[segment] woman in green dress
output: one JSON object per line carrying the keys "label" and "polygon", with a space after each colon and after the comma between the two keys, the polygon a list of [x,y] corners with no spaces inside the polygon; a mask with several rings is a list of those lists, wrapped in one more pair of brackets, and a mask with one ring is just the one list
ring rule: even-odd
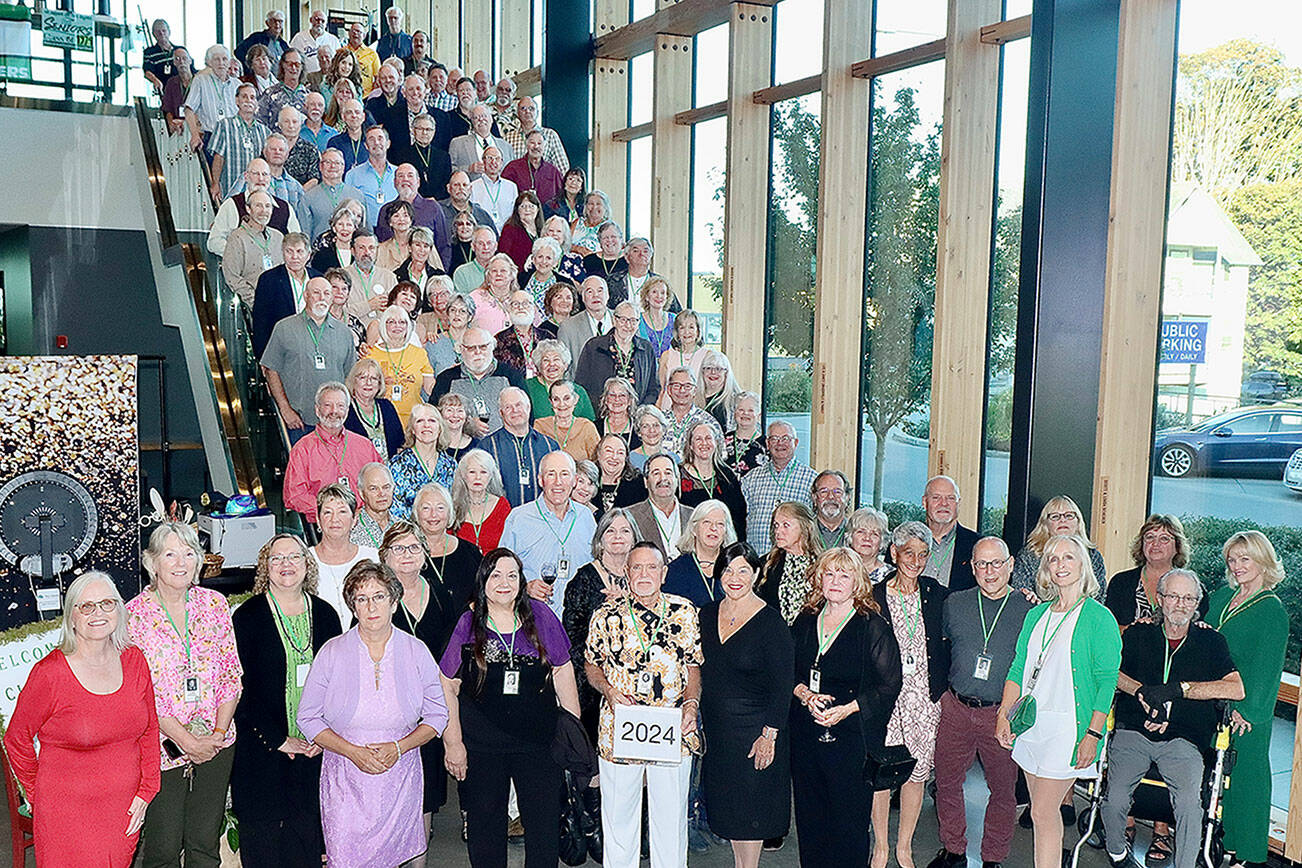
{"label": "woman in green dress", "polygon": [[1234,704],[1231,714],[1232,746],[1237,753],[1232,786],[1225,792],[1223,808],[1225,850],[1233,856],[1233,867],[1267,861],[1271,787],[1269,752],[1273,715],[1283,666],[1289,629],[1288,615],[1280,598],[1271,589],[1285,578],[1283,568],[1270,541],[1259,531],[1240,531],[1229,538],[1222,549],[1227,568],[1227,585],[1214,592],[1209,601],[1207,620],[1224,635],[1244,683],[1246,698]]}

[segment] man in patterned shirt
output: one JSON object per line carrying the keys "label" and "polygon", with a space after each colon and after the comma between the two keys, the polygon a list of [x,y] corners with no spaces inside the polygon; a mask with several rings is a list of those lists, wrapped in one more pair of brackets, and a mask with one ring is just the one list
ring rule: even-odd
{"label": "man in patterned shirt", "polygon": [[[639,860],[643,783],[647,788],[651,868],[687,865],[687,806],[692,764],[690,754],[699,743],[696,733],[702,657],[697,610],[687,599],[660,591],[667,571],[663,552],[654,542],[635,543],[625,566],[631,596],[611,600],[594,612],[585,650],[585,672],[590,685],[602,695],[598,741],[605,865],[636,866]],[[676,764],[615,759],[615,706],[640,705],[681,708],[681,760]]]}
{"label": "man in patterned shirt", "polygon": [[766,441],[770,462],[752,470],[744,476],[741,482],[742,493],[747,505],[747,539],[758,552],[767,552],[771,546],[771,528],[772,514],[779,504],[789,501],[799,501],[812,508],[811,493],[816,473],[811,467],[795,458],[795,452],[798,442],[794,428],[787,421],[773,421],[768,427]]}
{"label": "man in patterned shirt", "polygon": [[503,137],[517,154],[525,154],[527,149],[526,137],[533,130],[538,129],[543,135],[543,146],[542,159],[556,167],[562,175],[570,169],[570,162],[558,135],[555,130],[537,125],[538,113],[537,105],[532,97],[524,96],[516,102],[516,122],[509,127],[502,127]]}

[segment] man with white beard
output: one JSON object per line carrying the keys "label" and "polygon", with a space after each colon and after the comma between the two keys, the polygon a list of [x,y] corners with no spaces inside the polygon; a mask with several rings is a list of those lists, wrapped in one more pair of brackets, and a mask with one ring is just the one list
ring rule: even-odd
{"label": "man with white beard", "polygon": [[[438,374],[429,399],[429,404],[437,404],[442,397],[450,392],[460,395],[467,410],[466,433],[480,438],[503,425],[499,404],[500,394],[509,387],[525,388],[524,376],[520,370],[498,362],[494,357],[495,339],[483,328],[473,327],[466,330],[462,339],[461,363],[447,368]],[[526,410],[526,427],[529,421]]]}
{"label": "man with white beard", "polygon": [[314,403],[316,426],[311,434],[302,436],[291,448],[283,485],[283,502],[287,508],[300,512],[314,525],[317,521],[316,498],[321,488],[332,483],[346,484],[360,499],[359,473],[366,464],[383,461],[370,438],[343,428],[349,411],[349,391],[342,381],[327,381],[317,388]]}
{"label": "man with white beard", "polygon": [[274,326],[260,361],[272,397],[289,432],[291,444],[309,432],[318,422],[315,403],[316,392],[322,384],[345,379],[356,357],[350,331],[345,324],[328,315],[334,289],[324,277],[313,277],[307,281],[304,291],[304,310],[284,318]]}
{"label": "man with white beard", "polygon": [[814,481],[811,494],[819,532],[825,548],[848,546],[849,542],[846,538],[848,515],[850,511],[851,496],[851,487],[847,477],[839,470],[830,469],[820,472]]}
{"label": "man with white beard", "polygon": [[522,289],[512,293],[508,300],[509,326],[495,335],[496,345],[493,356],[500,362],[525,373],[526,378],[536,376],[538,372],[532,358],[533,352],[539,341],[546,339],[550,336],[534,325],[538,320],[536,307],[532,294]]}

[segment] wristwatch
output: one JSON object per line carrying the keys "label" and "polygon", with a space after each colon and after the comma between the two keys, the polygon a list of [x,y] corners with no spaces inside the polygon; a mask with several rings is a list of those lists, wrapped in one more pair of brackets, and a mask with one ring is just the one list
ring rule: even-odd
{"label": "wristwatch", "polygon": [[1187,681],[1181,681],[1180,684],[1181,694],[1182,698],[1187,696],[1189,690],[1191,686],[1191,683]]}
{"label": "wristwatch", "polygon": [[771,741],[775,741],[779,731],[773,727],[766,726],[762,730],[762,737]]}

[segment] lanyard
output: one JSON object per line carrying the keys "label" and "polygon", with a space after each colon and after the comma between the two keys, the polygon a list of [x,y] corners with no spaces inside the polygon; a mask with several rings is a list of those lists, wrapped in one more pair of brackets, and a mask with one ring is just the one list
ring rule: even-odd
{"label": "lanyard", "polygon": [[[428,583],[421,577],[421,592],[418,607],[423,616],[425,609],[426,599]],[[412,634],[415,635],[418,618],[414,617],[406,605],[405,598],[402,602],[402,608],[412,629]]]}
{"label": "lanyard", "polygon": [[381,348],[385,351],[386,357],[396,379],[397,375],[402,369],[402,365],[405,358],[405,353],[410,346],[410,342],[404,344],[399,354],[398,359],[396,364],[394,363],[391,348],[386,339]]}
{"label": "lanyard", "polygon": [[1238,615],[1267,596],[1265,587],[1252,594],[1231,611],[1230,608],[1233,598],[1233,594],[1224,608],[1218,620],[1217,629],[1220,629],[1229,620]]}
{"label": "lanyard", "polygon": [[825,635],[823,627],[826,610],[826,604],[818,617],[817,626],[818,649],[815,661],[815,668],[830,645],[835,640],[850,617],[854,614],[855,610],[852,605],[850,609],[830,634]]}
{"label": "lanyard", "polygon": [[493,631],[504,649],[508,650],[509,658],[508,668],[514,668],[515,645],[519,624],[518,615],[513,613],[513,629],[509,646],[492,618],[491,614],[486,613],[486,620],[488,625]]}
{"label": "lanyard", "polygon": [[[306,327],[315,349],[319,352],[319,344],[325,328],[325,322],[320,327],[320,331],[314,333],[312,328],[313,324],[311,319],[305,310],[303,314]],[[378,405],[377,407],[377,416],[378,414]]]}
{"label": "lanyard", "polygon": [[934,567],[937,577],[940,572],[940,566],[950,554],[954,547],[957,536],[956,532],[951,531],[951,537],[948,543],[944,547],[933,550],[928,560],[928,568]]}
{"label": "lanyard", "polygon": [[374,272],[374,267],[368,270],[367,274],[363,275],[359,266],[355,262],[352,267],[358,278],[360,287],[364,296],[365,296],[371,280],[371,276]]}
{"label": "lanyard", "polygon": [[[1041,651],[1039,655],[1035,672],[1038,675],[1039,670],[1043,664],[1044,657],[1050,644],[1051,644],[1057,633],[1071,616],[1072,612],[1084,602],[1085,597],[1083,596],[1071,607],[1058,624],[1054,627],[1052,631],[1047,630],[1048,623],[1046,619],[1046,629],[1047,635],[1042,641]],[[1051,613],[1051,610],[1046,610],[1044,617],[1047,619]]]}
{"label": "lanyard", "polygon": [[562,557],[564,554],[564,547],[575,525],[577,518],[577,513],[570,509],[570,520],[569,525],[563,537],[552,527],[538,502],[539,498],[534,501],[540,518],[544,525],[558,542],[560,546]]}
{"label": "lanyard", "polygon": [[[571,436],[577,420],[572,414],[569,426],[565,430],[565,435],[563,440],[559,436],[561,428],[559,421],[554,421],[553,425],[557,434],[557,439],[563,451],[568,445],[568,441]],[[553,419],[559,419],[559,417],[554,415]]]}
{"label": "lanyard", "polygon": [[379,429],[381,425],[381,411],[378,402],[374,403],[374,420],[368,419],[361,410],[359,405],[354,397],[352,402],[359,418],[368,429]]}
{"label": "lanyard", "polygon": [[185,594],[185,607],[184,632],[178,629],[174,620],[161,599],[161,595],[155,590],[155,596],[167,620],[178,637],[183,641],[186,653],[187,671],[190,671],[191,651],[190,635],[188,626],[189,616],[188,608],[189,596],[188,588]]}
{"label": "lanyard", "polygon": [[383,185],[389,173],[389,167],[386,165],[384,172],[374,169],[373,165],[368,161],[366,165],[376,177],[377,187],[377,198],[382,191]]}
{"label": "lanyard", "polygon": [[[415,445],[413,443],[412,451],[416,458],[421,468],[429,481],[436,481],[433,472],[431,472]],[[435,466],[437,469],[437,460]]]}
{"label": "lanyard", "polygon": [[653,504],[650,504],[650,510],[660,533],[665,542],[666,550],[675,547],[675,543],[672,536],[675,524],[672,520],[672,513],[669,518],[668,525],[660,519],[660,510]]}
{"label": "lanyard", "polygon": [[305,290],[306,276],[302,282],[296,280],[290,272],[288,275],[291,286],[291,290],[296,308],[301,309],[305,307],[304,294]]}
{"label": "lanyard", "polygon": [[343,443],[343,447],[341,453],[337,456],[335,455],[319,432],[319,425],[314,431],[318,439],[326,450],[335,461],[340,476],[343,476],[343,461],[346,456],[347,442],[347,436],[346,432],[341,432]]}
{"label": "lanyard", "polygon": [[260,232],[249,232],[248,235],[255,245],[264,253],[264,257],[270,257],[269,249],[270,241],[269,237],[264,241],[259,238],[259,234],[265,235],[265,230],[260,230]]}
{"label": "lanyard", "polygon": [[421,152],[421,146],[415,144],[414,150],[425,169],[428,170],[429,166],[429,150],[427,146],[423,155]]}
{"label": "lanyard", "polygon": [[369,520],[378,525],[379,524],[372,519],[363,511],[358,515],[358,523],[362,528],[377,549],[381,547],[380,541],[365,523]]}
{"label": "lanyard", "polygon": [[650,659],[650,648],[657,643],[666,617],[666,604],[662,595],[660,602],[659,620],[651,635],[649,642],[644,639],[641,623],[633,609],[631,599],[626,602],[629,614],[633,624],[639,644],[648,660]]}
{"label": "lanyard", "polygon": [[351,136],[348,136],[348,140],[352,150],[353,160],[352,165],[356,165],[360,162],[360,150],[363,144],[364,140],[360,138],[357,142],[353,143]]}
{"label": "lanyard", "polygon": [[1173,659],[1175,655],[1183,646],[1188,637],[1188,634],[1181,640],[1174,650],[1171,649],[1169,639],[1166,635],[1165,627],[1163,628],[1164,644],[1164,670],[1163,684],[1168,683],[1170,671]]}
{"label": "lanyard", "polygon": [[768,466],[769,470],[769,475],[776,480],[776,488],[778,493],[780,493],[787,476],[796,462],[793,458],[782,471],[780,475],[773,469],[774,466],[771,462]]}
{"label": "lanyard", "polygon": [[501,190],[501,179],[499,178],[495,183],[496,191],[490,193],[488,181],[486,179],[484,185],[485,194],[490,198],[495,212],[497,211]]}
{"label": "lanyard", "polygon": [[688,465],[688,472],[705,490],[710,497],[713,497],[717,480],[717,470],[711,474],[707,482],[706,478],[698,473],[693,465]]}
{"label": "lanyard", "polygon": [[[920,589],[915,590],[914,594],[906,595],[892,588],[892,590],[900,600],[906,631],[907,643],[911,646],[919,625],[922,621]],[[918,605],[916,612],[910,610],[906,604],[908,598],[917,595]]]}
{"label": "lanyard", "polygon": [[986,626],[983,601],[984,601],[984,594],[978,591],[978,605],[983,634],[983,654],[987,652],[989,640],[992,634],[1012,592],[1010,591],[1006,593],[1000,606],[988,628]]}
{"label": "lanyard", "polygon": [[[466,523],[470,525],[474,534],[476,547],[481,549],[480,540],[482,528],[491,514],[491,509],[485,513],[484,517],[477,525],[468,515]],[[487,506],[486,499],[483,505]]]}
{"label": "lanyard", "polygon": [[715,598],[710,578],[708,577],[700,559],[693,550],[693,558],[696,564],[702,580],[711,601],[714,602]]}
{"label": "lanyard", "polygon": [[283,634],[286,638],[292,650],[298,655],[310,657],[312,628],[312,616],[310,603],[304,591],[303,596],[308,628],[303,647],[299,647],[290,628],[290,623],[279,606],[274,594],[268,591],[267,595],[270,599],[275,610],[279,626]]}

